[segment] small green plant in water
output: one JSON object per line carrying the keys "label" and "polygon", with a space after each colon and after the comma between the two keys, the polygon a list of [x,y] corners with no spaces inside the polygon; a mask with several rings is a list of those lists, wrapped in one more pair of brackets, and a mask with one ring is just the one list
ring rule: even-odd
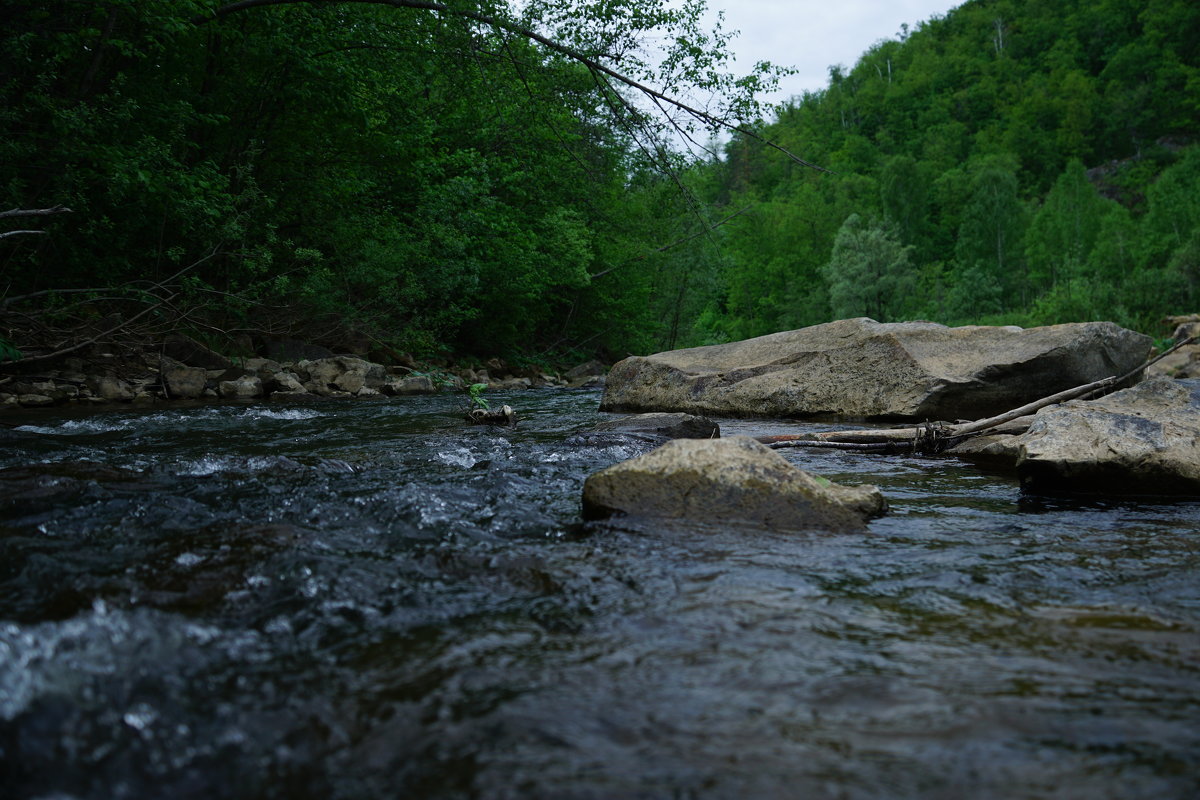
{"label": "small green plant in water", "polygon": [[467,390],[472,404],[472,408],[480,408],[486,411],[490,409],[487,399],[482,396],[482,392],[486,390],[489,384],[484,383],[477,383],[469,386]]}

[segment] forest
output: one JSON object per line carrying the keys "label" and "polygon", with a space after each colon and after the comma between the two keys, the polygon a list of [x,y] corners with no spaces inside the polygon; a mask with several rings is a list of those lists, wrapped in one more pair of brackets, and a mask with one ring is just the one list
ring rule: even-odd
{"label": "forest", "polygon": [[1106,319],[1162,337],[1161,317],[1200,308],[1200,7],[1189,0],[974,0],[874,45],[849,69],[831,68],[828,87],[768,109],[755,99],[787,65],[760,64],[746,77],[728,73],[733,32],[705,29],[703,0],[537,0],[316,2],[176,0],[7,2],[0,66],[0,357],[15,361],[54,348],[58,331],[136,319],[145,331],[182,330],[231,355],[248,355],[264,337],[287,336],[356,352],[401,353],[444,361],[501,355],[515,362],[556,363],[727,341],[848,317],[1023,325]]}

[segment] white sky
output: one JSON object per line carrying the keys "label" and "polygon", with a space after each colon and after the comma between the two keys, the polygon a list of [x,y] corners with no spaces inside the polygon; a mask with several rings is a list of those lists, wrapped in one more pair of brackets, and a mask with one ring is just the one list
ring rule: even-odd
{"label": "white sky", "polygon": [[769,102],[778,102],[803,93],[824,88],[828,81],[828,67],[837,63],[851,68],[862,53],[881,39],[896,38],[902,22],[911,28],[935,15],[942,15],[963,1],[941,0],[708,0],[709,9],[725,11],[725,29],[741,31],[730,45],[738,60],[732,71],[740,75],[748,72],[755,62],[762,60],[799,69],[798,73],[780,80],[781,91],[761,98]]}

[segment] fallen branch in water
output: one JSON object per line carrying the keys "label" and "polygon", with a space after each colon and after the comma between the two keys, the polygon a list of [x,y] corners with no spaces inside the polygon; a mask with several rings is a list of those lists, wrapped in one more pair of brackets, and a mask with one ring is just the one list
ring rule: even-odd
{"label": "fallen branch in water", "polygon": [[1161,354],[1125,374],[1106,378],[1059,392],[989,418],[963,423],[928,422],[912,427],[885,429],[864,429],[756,437],[757,441],[774,448],[795,447],[809,447],[884,453],[916,452],[924,454],[937,454],[965,439],[1016,421],[1024,421],[1021,425],[1007,432],[1020,433],[1027,429],[1032,416],[1043,408],[1083,397],[1090,399],[1118,386],[1182,347],[1195,341],[1197,337],[1193,336],[1182,340]]}

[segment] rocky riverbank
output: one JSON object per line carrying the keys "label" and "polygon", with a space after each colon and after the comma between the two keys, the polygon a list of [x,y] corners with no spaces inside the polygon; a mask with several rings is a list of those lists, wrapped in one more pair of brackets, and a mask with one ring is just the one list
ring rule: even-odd
{"label": "rocky riverbank", "polygon": [[385,366],[350,354],[283,360],[261,357],[230,359],[181,336],[164,343],[159,352],[117,355],[98,349],[84,357],[66,358],[52,368],[24,374],[17,372],[0,379],[0,408],[41,408],[68,405],[149,404],[179,401],[274,399],[313,397],[370,397],[416,395],[458,391],[475,384],[486,384],[489,391],[514,391],[537,387],[592,388],[603,385],[605,366],[594,360],[561,373],[531,368],[514,368],[495,358],[481,365],[445,367],[418,364],[406,358],[408,365]]}

